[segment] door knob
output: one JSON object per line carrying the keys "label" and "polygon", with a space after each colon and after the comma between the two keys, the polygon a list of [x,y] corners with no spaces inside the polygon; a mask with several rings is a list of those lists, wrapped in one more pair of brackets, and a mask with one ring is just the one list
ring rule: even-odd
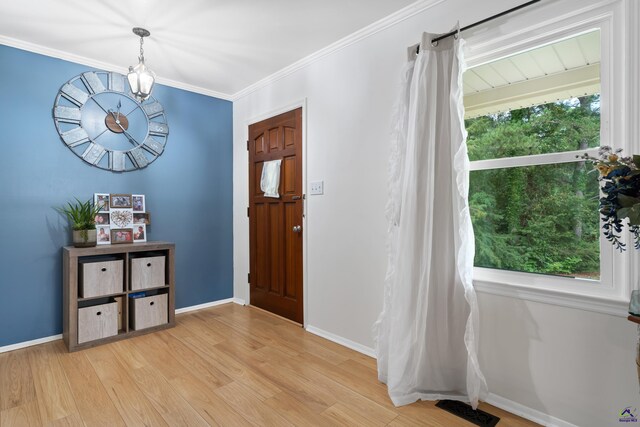
{"label": "door knob", "polygon": [[293,227],[293,232],[297,233],[301,232],[301,226],[299,225]]}

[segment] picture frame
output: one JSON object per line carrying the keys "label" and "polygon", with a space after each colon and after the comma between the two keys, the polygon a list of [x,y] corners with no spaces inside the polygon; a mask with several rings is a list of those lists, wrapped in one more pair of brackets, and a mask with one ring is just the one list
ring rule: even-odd
{"label": "picture frame", "polygon": [[146,225],[144,224],[138,224],[134,226],[133,231],[133,238],[134,243],[141,242],[146,242]]}
{"label": "picture frame", "polygon": [[96,214],[95,218],[95,222],[96,226],[101,226],[110,225],[110,214],[107,212],[100,212]]}
{"label": "picture frame", "polygon": [[122,244],[133,243],[133,228],[122,228],[120,229],[110,229],[110,236],[111,244]]}
{"label": "picture frame", "polygon": [[108,193],[94,193],[94,205],[98,206],[99,204],[100,208],[100,212],[107,212],[109,211],[110,203],[110,194]]}
{"label": "picture frame", "polygon": [[136,194],[132,194],[132,204],[133,212],[145,212],[145,195]]}
{"label": "picture frame", "polygon": [[143,224],[147,225],[147,226],[151,224],[151,214],[148,212],[134,212],[133,215],[133,223],[134,225],[139,224]]}
{"label": "picture frame", "polygon": [[110,202],[110,209],[116,208],[123,209],[132,209],[132,194],[110,194],[109,196]]}
{"label": "picture frame", "polygon": [[111,242],[110,228],[107,224],[107,226],[98,226],[96,227],[97,233],[97,244],[100,245],[109,245]]}

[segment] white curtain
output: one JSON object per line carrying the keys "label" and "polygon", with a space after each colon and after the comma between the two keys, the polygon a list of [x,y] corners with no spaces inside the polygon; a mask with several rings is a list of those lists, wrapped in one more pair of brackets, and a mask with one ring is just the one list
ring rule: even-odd
{"label": "white curtain", "polygon": [[474,239],[468,204],[469,162],[467,153],[462,94],[463,39],[451,37],[431,46],[433,35],[424,33],[418,56],[414,53],[403,71],[399,102],[396,107],[390,160],[389,197],[387,212],[389,223],[389,262],[386,280],[383,310],[374,328],[378,366],[379,379],[387,384],[390,398],[397,407],[419,400],[453,399],[471,403],[475,409],[488,390],[477,360],[478,336],[478,306],[472,282]]}

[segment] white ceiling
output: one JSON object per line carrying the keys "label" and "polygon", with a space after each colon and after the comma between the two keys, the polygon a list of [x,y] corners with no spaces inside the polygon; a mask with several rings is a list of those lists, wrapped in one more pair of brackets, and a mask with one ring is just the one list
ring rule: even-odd
{"label": "white ceiling", "polygon": [[7,0],[0,3],[0,43],[29,48],[90,64],[101,64],[116,71],[137,63],[139,40],[130,30],[136,25],[151,30],[151,37],[144,41],[146,64],[156,72],[161,80],[179,82],[205,93],[233,94],[285,67],[412,3],[416,0],[219,0],[129,0],[125,1],[73,0]]}

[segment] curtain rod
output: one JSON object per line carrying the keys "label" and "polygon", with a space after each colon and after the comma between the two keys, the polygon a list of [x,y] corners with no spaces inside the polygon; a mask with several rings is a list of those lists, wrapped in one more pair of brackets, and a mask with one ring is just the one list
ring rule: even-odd
{"label": "curtain rod", "polygon": [[[436,43],[441,40],[455,35],[459,32],[461,32],[472,28],[508,14],[526,7],[539,2],[541,0],[532,0],[512,8],[466,26],[458,30],[455,30],[445,34],[437,37],[431,40],[431,44]],[[420,45],[418,45],[416,54],[420,52]]]}

